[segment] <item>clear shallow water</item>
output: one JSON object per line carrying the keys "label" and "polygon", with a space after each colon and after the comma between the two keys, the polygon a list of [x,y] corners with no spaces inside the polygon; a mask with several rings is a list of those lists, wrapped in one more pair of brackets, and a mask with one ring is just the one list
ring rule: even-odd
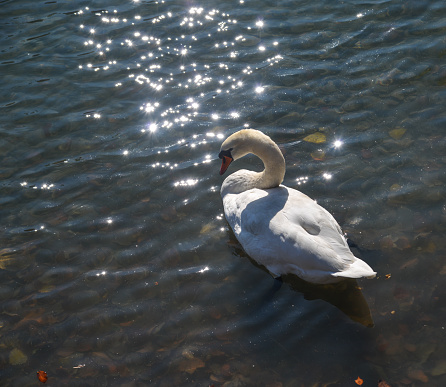
{"label": "clear shallow water", "polygon": [[[53,385],[185,385],[348,386],[360,375],[368,387],[383,379],[393,386],[445,385],[446,372],[444,342],[445,328],[445,150],[446,8],[443,2],[233,2],[52,2],[2,1],[0,61],[2,73],[0,147],[1,157],[0,344],[1,378],[4,385],[36,385],[36,370],[46,370]],[[223,138],[246,125],[264,131],[280,144],[288,163],[285,184],[304,191],[329,210],[361,250],[354,250],[379,273],[378,279],[357,281],[362,293],[352,283],[329,289],[309,288],[291,278],[273,295],[271,277],[251,262],[238,247],[222,215],[218,152]],[[239,160],[233,168],[261,168],[255,158]],[[318,144],[302,140],[312,133],[324,133],[326,141]],[[365,328],[369,322],[367,302],[375,327]]]}

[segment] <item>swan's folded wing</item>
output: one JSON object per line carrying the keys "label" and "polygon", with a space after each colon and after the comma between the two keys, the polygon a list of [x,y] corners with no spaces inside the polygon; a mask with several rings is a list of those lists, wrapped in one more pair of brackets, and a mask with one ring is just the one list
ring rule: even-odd
{"label": "swan's folded wing", "polygon": [[299,224],[306,233],[308,242],[313,240],[317,244],[333,250],[345,264],[352,263],[355,259],[349,248],[346,240],[339,225],[332,215],[326,210],[309,197],[296,190],[289,189],[289,198],[282,212],[289,218],[291,224]]}
{"label": "swan's folded wing", "polygon": [[225,216],[238,239],[242,232],[247,233],[246,239],[250,235],[254,236],[263,234],[268,226],[267,222],[265,222],[265,210],[259,201],[267,195],[265,190],[252,189],[239,194],[228,194],[224,196],[223,200]]}
{"label": "swan's folded wing", "polygon": [[[283,187],[270,190],[252,189],[239,194],[230,194],[223,197],[226,217],[237,238],[247,253],[259,263],[265,265],[268,269],[276,274],[280,274],[310,270],[329,272],[334,272],[344,269],[347,264],[354,259],[342,236],[336,228],[337,224],[331,215],[307,196],[297,191]],[[346,258],[340,258],[335,250],[337,246],[339,250],[345,248]],[[323,237],[327,237],[332,242],[328,242]]]}
{"label": "swan's folded wing", "polygon": [[311,281],[320,282],[321,278],[326,278],[328,283],[330,278],[334,278],[336,273],[344,273],[346,277],[351,276],[360,277],[358,270],[348,270],[357,259],[350,250],[338,224],[331,214],[307,196],[298,191],[284,187],[267,190],[254,189],[237,194],[228,194],[223,198],[226,217],[237,238],[247,253],[260,264],[264,265],[274,276],[291,273]]}
{"label": "swan's folded wing", "polygon": [[223,199],[225,216],[236,237],[248,254],[259,263],[265,265],[277,256],[277,238],[269,227],[268,217],[273,217],[277,211],[271,211],[263,199],[268,195],[265,190],[252,189],[239,194],[226,194]]}

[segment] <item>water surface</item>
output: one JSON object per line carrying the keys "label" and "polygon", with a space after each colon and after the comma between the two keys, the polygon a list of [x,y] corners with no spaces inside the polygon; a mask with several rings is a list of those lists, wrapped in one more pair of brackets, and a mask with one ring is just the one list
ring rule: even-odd
{"label": "water surface", "polygon": [[[445,200],[446,6],[443,1],[256,1],[183,2],[179,1],[20,1],[1,1],[0,63],[2,72],[0,131],[1,220],[0,247],[0,375],[3,385],[36,385],[36,371],[45,370],[52,385],[181,386],[351,386],[359,376],[370,387],[385,379],[391,386],[446,385],[445,340]],[[246,126],[265,131],[281,146],[287,161],[285,184],[306,193],[332,212],[350,239],[359,247],[353,250],[377,271],[379,277],[322,289],[290,279],[274,294],[272,278],[248,258],[239,247],[222,214],[218,152],[225,137]],[[230,167],[259,170],[262,162],[249,156]],[[324,135],[318,144],[307,139],[310,134]]]}

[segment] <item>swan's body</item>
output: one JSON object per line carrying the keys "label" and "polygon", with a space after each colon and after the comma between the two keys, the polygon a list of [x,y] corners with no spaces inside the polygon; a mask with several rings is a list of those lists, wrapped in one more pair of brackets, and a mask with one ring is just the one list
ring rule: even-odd
{"label": "swan's body", "polygon": [[275,277],[287,274],[294,274],[308,282],[325,284],[336,282],[344,278],[359,278],[364,277],[373,278],[376,274],[368,264],[354,256],[350,250],[338,224],[331,214],[306,195],[294,189],[281,185],[285,172],[285,161],[279,148],[269,137],[257,130],[247,129],[235,133],[226,139],[222,145],[219,157],[224,161],[220,173],[224,173],[231,162],[249,153],[253,153],[261,158],[265,166],[265,170],[259,173],[242,169],[227,177],[222,184],[221,193],[226,218],[242,246],[249,256],[262,265]]}

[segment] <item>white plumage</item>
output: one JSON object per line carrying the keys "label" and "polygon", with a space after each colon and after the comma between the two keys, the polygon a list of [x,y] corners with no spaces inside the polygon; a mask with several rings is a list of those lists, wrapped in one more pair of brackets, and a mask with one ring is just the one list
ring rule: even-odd
{"label": "white plumage", "polygon": [[262,159],[266,169],[259,173],[246,170],[240,170],[228,176],[222,184],[221,193],[226,218],[238,240],[248,255],[266,268],[275,277],[287,274],[294,274],[308,282],[324,284],[336,282],[344,278],[373,278],[376,274],[368,264],[354,256],[350,250],[338,224],[331,214],[306,195],[294,189],[281,185],[285,172],[285,161],[279,148],[269,137],[257,130],[247,129],[235,133],[226,139],[221,147],[220,157],[223,161],[220,173],[224,173],[231,162],[249,153],[253,153]]}

